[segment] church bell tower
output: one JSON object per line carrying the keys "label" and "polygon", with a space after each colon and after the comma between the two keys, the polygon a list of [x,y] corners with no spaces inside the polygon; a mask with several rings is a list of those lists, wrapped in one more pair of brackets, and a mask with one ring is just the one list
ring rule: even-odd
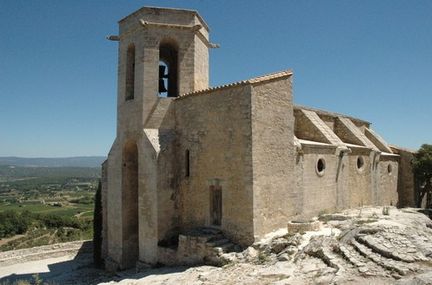
{"label": "church bell tower", "polygon": [[175,147],[175,136],[174,99],[183,94],[208,88],[209,78],[209,49],[216,46],[209,42],[209,28],[196,11],[145,7],[119,21],[119,35],[107,38],[119,42],[118,57],[117,135],[103,170],[103,193],[106,212],[103,217],[105,222],[103,246],[107,268],[118,269],[132,268],[138,262],[156,264],[158,256],[158,242],[165,237],[171,226],[166,220],[175,220],[177,214],[171,197],[174,190],[170,183],[170,173],[174,173]]}
{"label": "church bell tower", "polygon": [[165,99],[175,98],[182,94],[207,88],[209,83],[209,48],[216,46],[209,42],[209,30],[207,25],[196,11],[161,8],[154,8],[144,7],[119,21],[119,36],[115,39],[119,40],[118,93],[117,105],[118,109],[117,134],[121,136],[123,132],[138,132],[144,128],[157,104]]}

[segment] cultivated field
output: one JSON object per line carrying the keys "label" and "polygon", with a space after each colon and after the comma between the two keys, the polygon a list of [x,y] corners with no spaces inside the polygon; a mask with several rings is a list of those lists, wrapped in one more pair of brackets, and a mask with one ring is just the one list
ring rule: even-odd
{"label": "cultivated field", "polygon": [[94,196],[100,175],[100,168],[82,167],[34,167],[0,166],[0,251],[23,248],[68,241],[87,239],[92,238],[92,226],[94,203]]}

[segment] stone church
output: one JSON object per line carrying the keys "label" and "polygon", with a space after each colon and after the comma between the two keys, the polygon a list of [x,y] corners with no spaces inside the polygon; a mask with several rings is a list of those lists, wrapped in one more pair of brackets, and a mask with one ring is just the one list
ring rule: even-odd
{"label": "stone church", "polygon": [[399,205],[402,196],[409,200],[410,194],[397,189],[406,183],[400,176],[402,150],[389,146],[384,139],[372,130],[369,122],[341,114],[294,105],[292,90],[292,71],[287,70],[221,86],[209,87],[209,49],[218,47],[209,40],[209,27],[197,12],[189,10],[144,7],[119,21],[119,34],[108,38],[118,42],[118,68],[117,135],[103,168],[102,179],[103,223],[103,254],[108,268],[119,269],[133,267],[139,262],[148,264],[181,262],[179,236],[197,228],[216,229],[237,246],[247,246],[272,231],[286,227],[288,221],[296,219],[308,219],[312,216],[345,208],[367,205]]}

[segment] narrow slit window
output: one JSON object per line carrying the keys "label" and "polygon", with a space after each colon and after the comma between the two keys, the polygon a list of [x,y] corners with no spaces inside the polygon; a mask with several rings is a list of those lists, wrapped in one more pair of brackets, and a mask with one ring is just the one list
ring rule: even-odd
{"label": "narrow slit window", "polygon": [[189,177],[190,175],[190,152],[191,151],[187,150],[185,152],[185,177]]}
{"label": "narrow slit window", "polygon": [[135,73],[135,47],[133,44],[128,47],[127,53],[126,66],[126,90],[125,99],[126,101],[135,99],[134,98],[134,93]]}

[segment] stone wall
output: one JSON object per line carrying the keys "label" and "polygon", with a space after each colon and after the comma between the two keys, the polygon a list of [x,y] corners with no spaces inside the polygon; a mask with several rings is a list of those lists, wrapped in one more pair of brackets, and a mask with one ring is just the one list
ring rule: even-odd
{"label": "stone wall", "polygon": [[[369,138],[378,143],[381,150],[389,150],[385,141],[370,129],[368,123],[336,114],[295,107],[295,133],[300,145],[297,155],[295,171],[297,178],[296,186],[302,198],[301,209],[296,215],[305,218],[325,212],[329,212],[338,209],[368,205],[396,205],[398,198],[396,189],[398,176],[398,155],[386,152],[380,155],[380,151]],[[319,159],[323,159],[326,165],[325,170],[320,176],[317,172],[317,163]],[[392,171],[388,172],[389,163]],[[368,132],[367,136],[364,132]]]}
{"label": "stone wall", "polygon": [[261,83],[252,87],[252,150],[253,172],[253,196],[254,232],[255,238],[260,238],[269,232],[285,226],[289,216],[296,215],[296,205],[298,201],[298,190],[295,186],[294,167],[295,161],[294,138],[294,121],[291,82],[291,76],[280,79]]}
{"label": "stone wall", "polygon": [[[249,244],[253,241],[252,177],[251,112],[251,93],[250,86],[235,86],[232,87],[201,94],[182,97],[176,100],[176,128],[178,162],[180,182],[180,204],[181,228],[186,229],[199,226],[210,226],[210,186],[220,186],[222,190],[222,223],[221,228],[227,236],[238,243]],[[189,149],[190,159],[190,176],[185,178],[185,151]]]}
{"label": "stone wall", "polygon": [[[398,200],[397,185],[398,169],[397,156],[381,157],[381,161],[373,167],[373,160],[374,152],[366,148],[351,148],[351,152],[342,156],[335,153],[335,146],[309,142],[302,144],[302,148],[297,157],[295,169],[296,177],[296,187],[299,194],[301,207],[293,207],[298,210],[293,218],[307,219],[318,214],[332,212],[338,209],[357,207],[369,205],[395,205]],[[323,159],[325,163],[325,170],[319,174],[317,170],[318,159]],[[358,169],[357,160],[361,156],[364,164]],[[392,171],[388,173],[388,165],[391,165]]]}
{"label": "stone wall", "polygon": [[159,178],[157,162],[160,149],[152,143],[155,139],[159,142],[159,134],[156,129],[151,132],[144,129],[143,136],[138,140],[139,163],[139,181],[138,204],[139,226],[139,260],[146,263],[156,263],[157,259],[157,246],[159,234],[158,221],[158,184]]}
{"label": "stone wall", "polygon": [[[157,211],[158,207],[157,202],[157,153],[150,141],[147,134],[143,132],[141,136],[133,137],[129,137],[129,141],[133,142],[137,146],[138,154],[138,194],[138,213],[129,213],[133,215],[137,214],[139,218],[139,229],[138,233],[139,249],[139,256],[142,261],[151,263],[156,262],[157,254],[158,231],[157,222]],[[107,234],[109,265],[114,271],[117,268],[125,268],[126,264],[127,255],[125,255],[125,237],[122,232],[124,227],[123,219],[129,220],[123,216],[123,212],[128,213],[130,205],[123,203],[123,189],[122,185],[123,177],[123,148],[119,143],[117,139],[110,152],[108,160],[108,176],[107,183],[108,187],[107,204]]]}
{"label": "stone wall", "polygon": [[355,148],[351,147],[352,152],[348,156],[348,160],[345,166],[347,170],[347,176],[348,186],[346,190],[349,192],[349,202],[344,205],[344,207],[360,207],[373,204],[372,190],[372,186],[371,181],[372,171],[371,154],[372,149],[362,148]]}
{"label": "stone wall", "polygon": [[157,161],[157,173],[158,177],[157,182],[157,211],[158,241],[171,239],[170,238],[177,233],[175,231],[179,226],[178,195],[178,177],[180,176],[178,173],[178,157],[176,153],[176,143],[174,130],[163,130],[159,130],[159,137],[161,149],[158,154]]}
{"label": "stone wall", "polygon": [[[338,169],[338,157],[334,154],[335,150],[335,146],[308,145],[304,145],[302,149],[303,153],[300,164],[296,167],[301,167],[303,170],[301,174],[303,182],[299,191],[303,192],[303,196],[301,218],[309,218],[318,214],[332,212],[336,210],[337,202],[337,184],[336,177]],[[317,163],[320,158],[325,162],[325,168],[320,174],[317,169]]]}
{"label": "stone wall", "polygon": [[207,46],[197,37],[195,37],[194,40],[194,85],[193,90],[202,90],[208,88],[209,84],[209,51]]}
{"label": "stone wall", "polygon": [[295,117],[295,135],[299,138],[312,141],[325,143],[329,142],[325,135],[320,130],[318,126],[314,123],[312,119],[307,116],[305,112],[301,108],[294,111]]}
{"label": "stone wall", "polygon": [[[122,253],[122,235],[121,231],[122,227],[121,218],[121,211],[122,207],[121,202],[121,163],[117,163],[117,161],[121,161],[121,149],[116,139],[113,145],[108,156],[107,165],[107,193],[106,197],[107,203],[107,235],[103,238],[107,240],[108,256],[105,263],[108,270],[116,270],[120,265]],[[113,262],[107,262],[111,260]]]}
{"label": "stone wall", "polygon": [[398,207],[416,207],[415,200],[415,195],[414,176],[413,172],[412,161],[414,157],[414,152],[409,150],[394,146],[391,147],[393,152],[399,155],[399,161],[398,184]]}
{"label": "stone wall", "polygon": [[381,156],[380,162],[378,163],[379,181],[379,185],[377,205],[391,205],[396,206],[398,201],[397,183],[398,181],[398,156],[393,155],[391,156]]}

